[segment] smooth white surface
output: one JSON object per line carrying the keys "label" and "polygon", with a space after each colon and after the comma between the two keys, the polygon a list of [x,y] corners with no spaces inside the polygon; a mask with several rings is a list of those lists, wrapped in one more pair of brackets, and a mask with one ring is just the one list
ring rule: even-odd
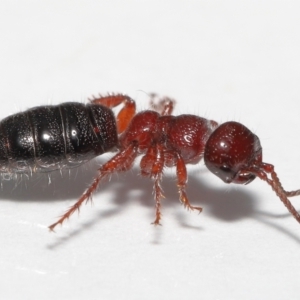
{"label": "smooth white surface", "polygon": [[[139,111],[148,107],[147,93],[154,92],[177,99],[175,114],[186,113],[198,114],[222,122],[229,120],[241,121],[260,137],[266,162],[273,163],[286,189],[300,188],[300,120],[299,116],[300,74],[300,5],[297,1],[78,1],[0,1],[0,80],[1,118],[32,106],[67,101],[83,101],[92,94],[111,92],[127,93],[137,100]],[[75,216],[54,234],[48,233],[47,227],[75,201],[91,180],[97,166],[105,161],[106,157],[101,157],[91,165],[69,175],[52,174],[50,186],[46,176],[19,183],[5,181],[1,195],[0,218],[0,299],[299,299],[300,285],[300,226],[289,214],[281,202],[266,184],[257,180],[247,186],[238,187],[224,184],[207,171],[203,165],[190,167],[188,191],[192,203],[203,206],[203,214],[186,212],[178,203],[174,170],[166,174],[163,183],[166,199],[163,203],[163,227],[155,228],[150,224],[155,216],[151,181],[139,177],[138,166],[126,174],[113,176],[110,182],[102,185],[94,196],[94,206],[83,206],[79,217]],[[292,202],[300,209],[299,198]]]}

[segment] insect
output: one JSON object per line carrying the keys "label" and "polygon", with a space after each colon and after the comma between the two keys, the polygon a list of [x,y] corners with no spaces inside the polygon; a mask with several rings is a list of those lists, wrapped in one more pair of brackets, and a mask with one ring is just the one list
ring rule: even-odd
{"label": "insect", "polygon": [[[300,196],[300,190],[288,191],[284,190],[275,171],[273,165],[262,162],[262,148],[258,137],[242,124],[232,121],[221,124],[195,115],[184,114],[177,116],[173,116],[174,101],[169,98],[163,98],[155,105],[153,93],[151,100],[152,110],[147,110],[136,113],[136,104],[129,96],[118,94],[105,96],[93,97],[88,104],[73,102],[63,103],[58,105],[34,107],[26,111],[7,117],[0,122],[0,173],[7,174],[41,172],[47,172],[57,169],[68,168],[80,165],[99,155],[117,149],[117,153],[99,168],[97,174],[90,185],[83,193],[76,203],[72,206],[53,224],[48,227],[51,231],[70,217],[84,202],[88,202],[102,180],[114,173],[130,170],[137,156],[142,155],[140,163],[141,175],[152,179],[154,183],[154,194],[156,210],[153,224],[160,225],[161,217],[161,199],[163,195],[161,184],[163,169],[167,167],[175,166],[177,177],[177,186],[180,200],[185,208],[202,212],[202,208],[191,205],[186,193],[187,177],[186,164],[198,162],[203,158],[206,166],[210,171],[226,183],[248,184],[257,177],[266,182],[271,187],[293,216],[300,224],[300,216],[287,197]],[[116,117],[111,109],[120,105],[124,105]]]}

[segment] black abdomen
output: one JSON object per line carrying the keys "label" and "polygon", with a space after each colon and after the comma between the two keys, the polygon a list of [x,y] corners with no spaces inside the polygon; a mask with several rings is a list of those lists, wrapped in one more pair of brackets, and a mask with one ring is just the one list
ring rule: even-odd
{"label": "black abdomen", "polygon": [[114,114],[109,108],[100,105],[90,104],[85,105],[80,103],[72,102],[59,104],[55,106],[42,106],[33,108],[21,113],[10,116],[0,122],[0,172],[4,173],[17,172],[48,171],[60,168],[76,166],[87,161],[96,156],[108,151],[118,145],[118,139]]}

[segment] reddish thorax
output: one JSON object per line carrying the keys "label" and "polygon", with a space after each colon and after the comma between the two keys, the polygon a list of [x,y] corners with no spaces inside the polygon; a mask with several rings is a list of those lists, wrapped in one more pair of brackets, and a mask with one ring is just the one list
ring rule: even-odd
{"label": "reddish thorax", "polygon": [[202,158],[206,142],[216,125],[216,123],[200,117],[192,115],[169,116],[162,116],[158,113],[154,111],[144,111],[135,115],[127,128],[120,138],[121,149],[125,148],[134,141],[136,141],[138,145],[138,149],[140,153],[144,153],[155,145],[161,147],[167,161],[167,166],[170,166],[171,157],[173,157],[172,164],[174,166],[177,154],[180,154],[185,163],[196,162]]}

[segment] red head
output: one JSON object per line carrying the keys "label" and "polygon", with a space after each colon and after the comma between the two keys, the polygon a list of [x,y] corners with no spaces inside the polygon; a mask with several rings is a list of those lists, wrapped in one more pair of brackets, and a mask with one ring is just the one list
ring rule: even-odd
{"label": "red head", "polygon": [[259,138],[243,125],[236,122],[226,122],[219,126],[210,136],[206,144],[204,155],[205,164],[210,171],[220,178],[226,183],[231,183],[246,184],[255,179],[256,175],[249,171],[255,167],[262,165],[262,149],[260,143]]}

